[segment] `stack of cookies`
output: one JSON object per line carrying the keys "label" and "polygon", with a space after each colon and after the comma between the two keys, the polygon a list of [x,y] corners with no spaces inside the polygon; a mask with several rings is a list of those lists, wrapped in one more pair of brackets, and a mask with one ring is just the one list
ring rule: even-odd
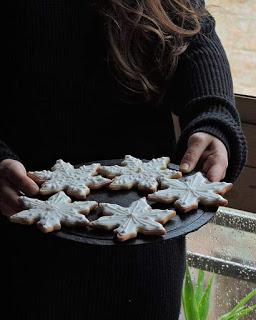
{"label": "stack of cookies", "polygon": [[[172,219],[176,214],[176,210],[164,209],[153,209],[149,203],[173,204],[179,211],[188,212],[197,208],[199,203],[208,206],[227,205],[227,200],[222,197],[232,187],[231,183],[220,182],[210,183],[201,172],[182,177],[181,172],[169,169],[170,160],[167,156],[145,162],[127,154],[121,165],[103,166],[99,163],[95,163],[88,165],[83,165],[78,168],[59,159],[50,171],[46,170],[33,172],[29,172],[29,176],[40,185],[40,195],[50,196],[46,201],[23,196],[19,197],[24,207],[24,210],[10,217],[11,222],[30,225],[36,223],[39,229],[45,233],[60,230],[62,225],[69,227],[80,227],[113,230],[120,242],[136,237],[138,233],[157,236],[164,235],[166,231],[163,225]],[[100,189],[113,191],[122,190],[136,189],[144,195],[126,207],[113,203],[99,203],[95,201],[85,201],[91,190]],[[101,210],[102,216],[95,220],[90,219],[89,214],[98,208]]]}

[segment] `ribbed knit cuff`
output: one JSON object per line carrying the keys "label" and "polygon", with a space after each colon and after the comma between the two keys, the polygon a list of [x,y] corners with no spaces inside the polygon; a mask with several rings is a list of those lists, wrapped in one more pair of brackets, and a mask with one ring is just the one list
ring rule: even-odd
{"label": "ribbed knit cuff", "polygon": [[0,141],[0,162],[6,159],[12,159],[20,161],[19,157],[2,141]]}
{"label": "ribbed knit cuff", "polygon": [[227,149],[229,158],[229,163],[225,177],[225,181],[234,182],[239,176],[246,162],[247,156],[247,146],[246,141],[240,126],[236,122],[231,119],[226,117],[225,114],[217,113],[213,113],[208,112],[207,115],[203,114],[199,116],[189,123],[184,127],[176,148],[175,161],[179,163],[186,151],[189,137],[193,134],[197,132],[205,132],[210,134],[214,136],[224,143]]}

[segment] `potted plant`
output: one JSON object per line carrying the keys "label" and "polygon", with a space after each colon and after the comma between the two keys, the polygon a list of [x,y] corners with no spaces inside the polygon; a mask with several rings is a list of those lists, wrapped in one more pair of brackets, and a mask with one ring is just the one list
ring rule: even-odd
{"label": "potted plant", "polygon": [[[205,274],[203,270],[199,270],[197,280],[195,285],[192,284],[191,276],[188,265],[186,265],[186,268],[184,281],[182,295],[182,303],[184,314],[186,320],[207,320],[208,314],[209,313],[210,295],[214,277],[214,273],[210,278],[204,288],[204,282]],[[256,304],[249,306],[245,305],[256,295],[256,288],[247,295],[230,311],[224,315],[220,316],[218,320],[238,320],[243,318],[251,313],[256,310]]]}

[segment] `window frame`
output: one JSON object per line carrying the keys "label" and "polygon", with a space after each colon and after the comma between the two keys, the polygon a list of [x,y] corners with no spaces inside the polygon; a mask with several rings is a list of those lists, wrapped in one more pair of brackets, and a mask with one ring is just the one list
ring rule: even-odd
{"label": "window frame", "polygon": [[[256,283],[256,268],[252,266],[241,264],[211,256],[202,255],[194,252],[188,251],[187,254],[187,262],[189,266],[199,269],[223,275]],[[214,218],[210,223],[212,223],[233,229],[239,231],[243,231],[256,234],[256,214],[249,212],[228,208],[220,207]],[[256,96],[251,96],[239,94],[235,94],[236,106],[238,110],[242,124],[255,125],[256,128]],[[178,117],[173,114],[173,119],[175,131],[176,139],[178,139],[180,132]],[[255,164],[255,171],[256,169],[256,162]]]}

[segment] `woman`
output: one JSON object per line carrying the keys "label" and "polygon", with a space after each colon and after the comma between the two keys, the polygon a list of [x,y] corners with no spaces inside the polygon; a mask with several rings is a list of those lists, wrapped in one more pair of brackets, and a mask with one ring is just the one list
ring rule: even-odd
{"label": "woman", "polygon": [[[2,111],[2,121],[0,129],[0,211],[8,216],[20,210],[18,197],[21,192],[34,197],[38,192],[38,187],[25,173],[30,170],[48,169],[59,158],[76,164],[91,160],[121,158],[126,154],[148,159],[169,154],[173,162],[180,163],[180,169],[184,172],[189,172],[195,168],[204,172],[211,181],[234,181],[239,175],[246,161],[246,146],[234,100],[230,68],[223,48],[215,31],[215,22],[205,9],[202,0],[144,0],[134,1],[116,0],[87,2],[80,0],[76,2],[51,0],[24,1],[8,2],[6,13],[8,18],[6,45],[5,77],[7,86],[5,92],[7,104]],[[95,304],[88,314],[88,319],[96,319],[100,309],[108,316],[107,310],[112,309],[111,317],[147,319],[178,319],[181,289],[184,272],[185,241],[182,237],[163,245],[156,249],[150,248],[131,254],[134,261],[121,271],[116,260],[111,262],[114,267],[109,271],[109,280],[100,278],[101,285],[97,284],[84,308],[72,301],[68,310],[77,311],[73,318],[80,319],[90,304]],[[176,146],[171,111],[179,117],[182,133]],[[101,298],[108,296],[108,286],[110,298],[118,290],[115,301]],[[63,310],[63,316],[69,318],[67,309],[62,306],[57,311]],[[127,277],[122,288],[117,280]],[[99,252],[99,265],[105,261]],[[23,313],[22,303],[15,309]],[[136,281],[143,271],[144,280]],[[100,293],[100,299],[95,298]]]}

